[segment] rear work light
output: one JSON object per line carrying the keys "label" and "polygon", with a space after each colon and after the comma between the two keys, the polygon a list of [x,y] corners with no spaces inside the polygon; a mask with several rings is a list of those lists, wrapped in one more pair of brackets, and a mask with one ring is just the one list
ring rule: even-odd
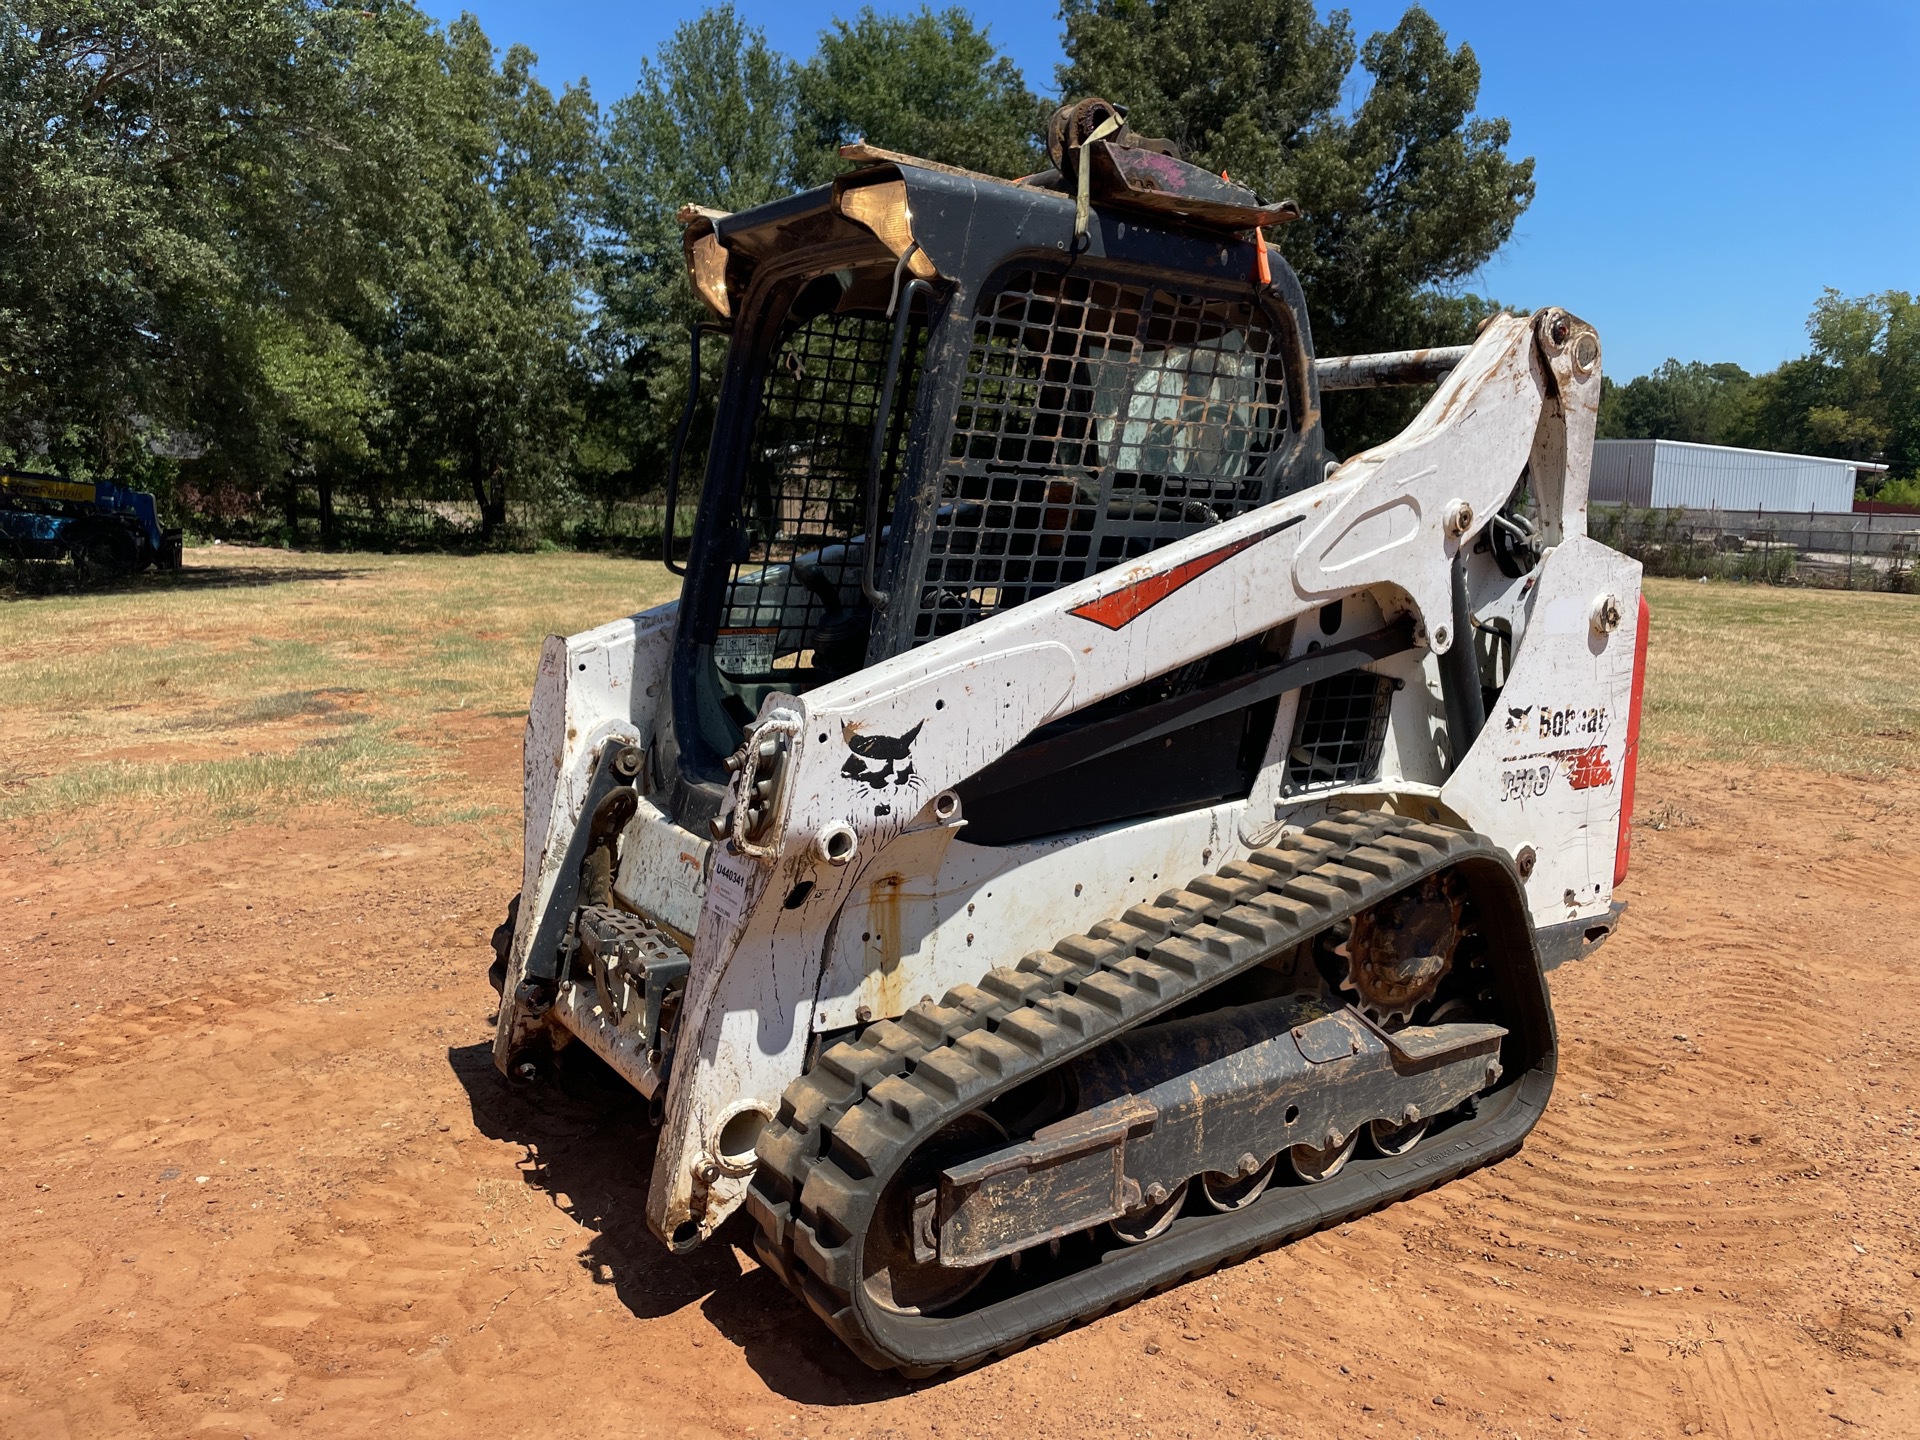
{"label": "rear work light", "polygon": [[1632,821],[1650,624],[1650,609],[1643,593],[1638,604],[1635,647],[1626,738],[1622,762],[1621,805],[1613,883],[1616,887],[1623,883],[1629,868]]}

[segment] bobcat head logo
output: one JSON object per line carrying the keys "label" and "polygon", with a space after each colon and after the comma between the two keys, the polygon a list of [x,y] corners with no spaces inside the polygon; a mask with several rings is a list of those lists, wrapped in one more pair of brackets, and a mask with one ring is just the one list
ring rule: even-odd
{"label": "bobcat head logo", "polygon": [[911,748],[924,725],[924,720],[902,736],[856,733],[846,735],[846,742],[852,752],[842,770],[843,776],[863,782],[875,790],[918,786],[919,780],[912,763]]}

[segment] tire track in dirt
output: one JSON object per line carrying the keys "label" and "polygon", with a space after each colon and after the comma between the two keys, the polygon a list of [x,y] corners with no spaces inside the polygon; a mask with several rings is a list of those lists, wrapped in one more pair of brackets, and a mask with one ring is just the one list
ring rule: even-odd
{"label": "tire track in dirt", "polygon": [[[671,1261],[642,1223],[650,1138],[636,1107],[585,1071],[569,1091],[509,1089],[490,1068],[483,945],[511,871],[455,832],[407,831],[407,849],[370,830],[243,837],[193,856],[194,883],[165,895],[192,946],[161,950],[137,850],[100,912],[84,912],[86,876],[25,865],[0,883],[32,898],[29,932],[50,930],[48,910],[83,915],[70,946],[23,949],[30,986],[0,1094],[0,1124],[13,1142],[0,1182],[14,1243],[0,1260],[0,1431],[9,1435],[483,1433],[811,1436],[1556,1436],[1904,1436],[1920,1432],[1912,1335],[1915,1042],[1901,1017],[1915,1011],[1920,898],[1894,882],[1917,848],[1880,824],[1823,868],[1772,817],[1793,812],[1813,836],[1842,830],[1854,800],[1825,777],[1763,776],[1734,792],[1705,777],[1652,771],[1642,784],[1698,823],[1639,837],[1626,926],[1595,958],[1554,973],[1563,1070],[1546,1119],[1520,1155],[1453,1185],[1174,1290],[996,1365],[923,1388],[866,1373],[734,1245]],[[289,880],[248,913],[223,881],[285,846]]]}

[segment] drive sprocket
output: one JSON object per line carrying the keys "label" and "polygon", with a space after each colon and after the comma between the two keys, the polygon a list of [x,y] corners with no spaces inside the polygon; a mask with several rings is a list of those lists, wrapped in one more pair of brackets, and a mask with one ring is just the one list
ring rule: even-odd
{"label": "drive sprocket", "polygon": [[1333,953],[1347,961],[1347,973],[1339,987],[1356,995],[1357,1007],[1381,1025],[1409,1022],[1417,1006],[1430,999],[1450,970],[1463,932],[1464,893],[1457,877],[1448,873],[1432,876],[1354,916],[1345,939],[1333,947]]}

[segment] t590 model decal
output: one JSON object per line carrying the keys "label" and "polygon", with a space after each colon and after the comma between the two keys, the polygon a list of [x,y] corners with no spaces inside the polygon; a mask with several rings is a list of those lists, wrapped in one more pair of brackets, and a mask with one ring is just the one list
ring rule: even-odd
{"label": "t590 model decal", "polygon": [[1243,551],[1281,531],[1301,523],[1304,517],[1295,516],[1277,522],[1262,530],[1157,574],[1148,575],[1096,600],[1073,608],[1069,613],[1117,631],[1189,583]]}

